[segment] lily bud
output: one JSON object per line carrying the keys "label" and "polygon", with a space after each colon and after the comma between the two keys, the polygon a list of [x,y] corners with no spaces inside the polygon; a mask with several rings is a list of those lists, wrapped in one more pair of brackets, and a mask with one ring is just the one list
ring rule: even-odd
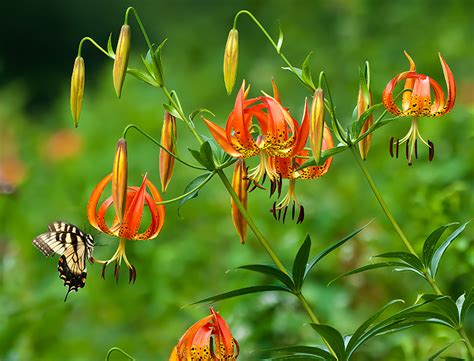
{"label": "lily bud", "polygon": [[[362,87],[359,87],[359,93],[357,106],[358,114],[358,119],[372,104],[372,94],[370,93],[369,101],[368,105],[363,93]],[[360,153],[362,160],[365,160],[369,151],[372,139],[372,133],[370,133],[358,143]],[[363,125],[360,134],[364,133],[372,126],[373,122],[373,112],[366,120]]]}
{"label": "lily bud", "polygon": [[236,78],[238,61],[238,29],[231,29],[229,33],[225,49],[223,69],[225,86],[228,94],[230,94],[234,86]]}
{"label": "lily bud", "polygon": [[113,77],[114,87],[117,95],[120,99],[122,89],[126,74],[129,57],[130,50],[131,46],[131,34],[129,25],[123,25],[120,33],[117,45],[114,63],[113,72]]}
{"label": "lily bud", "polygon": [[323,140],[324,126],[324,113],[325,109],[324,100],[324,94],[322,88],[317,88],[315,91],[311,108],[310,127],[310,146],[312,150],[314,159],[319,162],[321,156]]}
{"label": "lily bud", "polygon": [[81,56],[77,56],[74,63],[73,70],[71,78],[70,101],[70,105],[71,111],[73,118],[75,127],[77,127],[81,110],[84,91],[85,79],[85,67],[84,60]]}
{"label": "lily bud", "polygon": [[[245,209],[247,209],[247,197],[249,184],[249,180],[247,176],[247,168],[244,159],[238,159],[235,164],[232,182],[232,186],[242,204]],[[246,239],[247,222],[238,208],[233,199],[231,199],[232,217],[235,229],[236,229],[239,236],[242,244],[244,244]]]}
{"label": "lily bud", "polygon": [[119,220],[121,222],[123,218],[125,211],[125,206],[127,194],[127,178],[128,174],[127,153],[127,147],[125,138],[120,138],[118,142],[113,165],[112,178],[112,198],[114,207]]}
{"label": "lily bud", "polygon": [[[176,118],[168,112],[165,112],[161,136],[161,144],[171,153],[175,154],[176,146],[177,129],[176,124]],[[159,169],[161,181],[162,188],[162,192],[165,192],[170,181],[173,173],[175,158],[163,149],[160,149],[159,162]]]}

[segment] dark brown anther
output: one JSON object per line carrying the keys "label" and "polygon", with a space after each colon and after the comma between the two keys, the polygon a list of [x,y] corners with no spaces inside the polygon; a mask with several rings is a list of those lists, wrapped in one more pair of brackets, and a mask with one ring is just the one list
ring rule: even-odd
{"label": "dark brown anther", "polygon": [[276,211],[276,202],[273,202],[273,205],[271,209],[270,208],[270,213],[271,211],[274,217],[276,221],[277,220]]}
{"label": "dark brown anther", "polygon": [[278,181],[278,198],[280,198],[282,189],[282,178],[280,173]]}
{"label": "dark brown anther", "polygon": [[105,262],[102,267],[101,273],[101,277],[105,280],[106,268],[108,264],[109,263]]}
{"label": "dark brown anther", "polygon": [[276,182],[273,180],[271,180],[270,185],[270,193],[269,197],[273,197],[272,196],[274,193],[276,189]]}
{"label": "dark brown anther", "polygon": [[399,139],[397,139],[396,144],[396,157],[398,160],[399,152],[399,146],[400,142],[399,144]]}
{"label": "dark brown anther", "polygon": [[281,217],[282,208],[281,210],[281,207],[278,211],[278,221],[280,221]]}
{"label": "dark brown anther", "polygon": [[130,265],[129,272],[129,284],[134,284],[136,280],[136,268],[132,265]]}
{"label": "dark brown anther", "polygon": [[406,159],[409,160],[409,164],[410,166],[411,158],[410,156],[409,158],[409,141],[406,142],[405,153]]}
{"label": "dark brown anther", "polygon": [[258,183],[254,181],[253,184],[252,188],[248,191],[249,193],[253,191],[257,188],[258,184]]}
{"label": "dark brown anther", "polygon": [[297,223],[298,224],[302,223],[304,219],[304,207],[301,205],[300,207],[299,214],[298,218]]}
{"label": "dark brown anther", "polygon": [[393,148],[394,138],[392,137],[390,138],[389,147],[389,152],[391,157],[393,158]]}
{"label": "dark brown anther", "polygon": [[265,182],[267,175],[268,174],[264,173],[263,178],[261,184],[263,185]]}
{"label": "dark brown anther", "polygon": [[292,220],[296,219],[295,218],[295,205],[296,205],[295,201],[293,201],[292,208]]}
{"label": "dark brown anther", "polygon": [[114,268],[114,277],[116,281],[116,283],[118,283],[120,270],[120,266],[116,261]]}
{"label": "dark brown anther", "polygon": [[286,216],[288,210],[288,206],[285,206],[284,212],[283,214],[282,223],[284,224]]}
{"label": "dark brown anther", "polygon": [[417,139],[415,139],[414,145],[414,149],[415,159],[418,159],[417,144]]}
{"label": "dark brown anther", "polygon": [[428,141],[429,149],[429,161],[431,162],[433,160],[434,156],[434,146],[433,141],[432,143],[429,139]]}

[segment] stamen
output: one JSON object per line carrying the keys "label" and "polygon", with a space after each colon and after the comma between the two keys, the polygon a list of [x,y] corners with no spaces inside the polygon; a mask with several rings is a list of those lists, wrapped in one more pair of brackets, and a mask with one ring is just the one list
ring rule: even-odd
{"label": "stamen", "polygon": [[295,218],[295,206],[296,202],[294,201],[293,200],[292,209],[292,218],[293,222]]}
{"label": "stamen", "polygon": [[429,161],[431,162],[433,160],[434,156],[434,151],[435,151],[433,142],[430,140],[428,140],[429,152]]}
{"label": "stamen", "polygon": [[114,269],[114,277],[116,281],[116,283],[118,283],[120,270],[120,266],[118,262],[115,262]]}
{"label": "stamen", "polygon": [[276,189],[276,181],[272,180],[270,182],[270,193],[269,198],[270,196],[271,198],[274,193]]}
{"label": "stamen", "polygon": [[282,209],[281,207],[278,211],[278,222],[281,218],[281,213]]}
{"label": "stamen", "polygon": [[282,189],[282,177],[280,173],[279,175],[279,179],[277,180],[278,184],[278,198],[280,198]]}
{"label": "stamen", "polygon": [[392,158],[393,158],[393,149],[394,137],[392,137],[390,138],[389,147],[389,153]]}
{"label": "stamen", "polygon": [[106,268],[108,264],[108,262],[105,262],[102,267],[101,274],[102,279],[104,279],[105,281]]}
{"label": "stamen", "polygon": [[268,174],[264,173],[263,178],[261,184],[262,186],[264,184],[266,179],[267,175]]}
{"label": "stamen", "polygon": [[300,206],[299,215],[298,217],[297,224],[299,224],[303,222],[304,218],[304,208],[301,204]]}
{"label": "stamen", "polygon": [[136,280],[136,268],[132,265],[130,263],[129,272],[129,284],[134,284]]}
{"label": "stamen", "polygon": [[415,159],[418,159],[417,144],[417,139],[415,139],[414,144],[414,149]]}
{"label": "stamen", "polygon": [[270,213],[271,211],[273,215],[275,220],[277,220],[276,211],[276,202],[273,202],[273,205],[271,209],[270,208]]}
{"label": "stamen", "polygon": [[282,223],[284,224],[288,208],[288,206],[285,206],[284,212],[283,214]]}
{"label": "stamen", "polygon": [[409,143],[411,142],[407,141],[406,144],[405,151],[406,159],[409,160],[409,163],[410,165],[411,157],[409,157]]}
{"label": "stamen", "polygon": [[398,160],[399,152],[399,146],[400,142],[399,144],[399,139],[397,139],[396,146],[396,157]]}

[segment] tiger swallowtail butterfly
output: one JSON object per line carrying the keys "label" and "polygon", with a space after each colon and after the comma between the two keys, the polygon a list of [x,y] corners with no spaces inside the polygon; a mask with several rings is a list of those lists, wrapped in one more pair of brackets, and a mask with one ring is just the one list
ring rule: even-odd
{"label": "tiger swallowtail butterfly", "polygon": [[71,290],[78,291],[78,289],[84,287],[87,275],[86,268],[86,257],[92,264],[93,260],[92,254],[94,245],[94,240],[92,236],[84,232],[75,225],[61,221],[57,221],[48,225],[48,232],[41,234],[32,240],[32,244],[46,256],[59,255],[58,269],[60,277],[68,288],[64,301],[66,301],[68,295]]}

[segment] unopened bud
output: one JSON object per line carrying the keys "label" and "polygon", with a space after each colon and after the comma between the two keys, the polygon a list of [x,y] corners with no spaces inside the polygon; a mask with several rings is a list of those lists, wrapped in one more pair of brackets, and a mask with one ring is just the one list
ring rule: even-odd
{"label": "unopened bud", "polygon": [[[235,164],[232,182],[232,186],[244,208],[247,209],[247,199],[249,183],[250,182],[247,176],[247,168],[244,159],[238,159]],[[242,244],[244,244],[246,239],[247,222],[235,203],[233,199],[231,199],[232,220],[235,228],[240,238]]]}
{"label": "unopened bud", "polygon": [[117,96],[120,98],[123,85],[127,69],[131,44],[131,34],[129,25],[123,25],[120,33],[117,45],[114,63],[113,72],[113,78],[114,86]]}
{"label": "unopened bud", "polygon": [[235,83],[237,71],[238,61],[238,29],[231,29],[229,33],[225,49],[223,69],[225,86],[228,94],[231,93]]}
{"label": "unopened bud", "polygon": [[[359,88],[359,93],[357,106],[358,114],[358,120],[364,112],[372,105],[372,96],[370,92],[369,99],[369,103],[367,104],[362,88]],[[372,137],[372,133],[369,133],[366,137],[361,140],[358,145],[359,146],[359,150],[362,160],[366,159],[371,145]],[[367,118],[362,126],[360,133],[361,134],[365,133],[373,124],[373,114],[369,114],[371,115]]]}
{"label": "unopened bud", "polygon": [[[176,139],[177,135],[176,118],[168,112],[165,112],[161,136],[161,143],[163,147],[171,153],[175,155],[176,147]],[[173,172],[174,168],[175,158],[163,149],[160,149],[159,162],[159,169],[162,188],[162,191],[165,192],[171,179]]]}
{"label": "unopened bud", "polygon": [[85,67],[84,60],[81,56],[77,56],[74,63],[73,70],[71,78],[70,101],[71,112],[73,117],[75,127],[77,127],[81,110],[84,91],[85,79]]}
{"label": "unopened bud", "polygon": [[127,147],[125,138],[120,138],[118,142],[113,165],[112,180],[112,198],[117,217],[121,221],[124,215],[127,192],[128,162],[127,164]]}
{"label": "unopened bud", "polygon": [[321,156],[324,132],[324,113],[325,109],[324,100],[324,94],[322,88],[317,88],[315,91],[311,108],[310,125],[310,146],[313,152],[313,156],[317,163],[319,162]]}

